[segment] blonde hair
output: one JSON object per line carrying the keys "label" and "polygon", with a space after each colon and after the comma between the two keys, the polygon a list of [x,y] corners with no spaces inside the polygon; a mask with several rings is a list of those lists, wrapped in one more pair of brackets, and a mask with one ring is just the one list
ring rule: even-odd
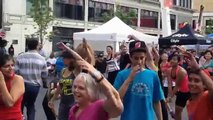
{"label": "blonde hair", "polygon": [[91,46],[87,43],[85,39],[83,39],[83,42],[77,46],[77,48],[75,50],[81,57],[89,63],[93,65],[95,65],[95,59],[94,52]]}
{"label": "blonde hair", "polygon": [[86,73],[81,73],[79,74],[78,74],[74,81],[79,79],[83,79],[85,84],[85,87],[92,101],[95,101],[102,98],[106,98],[105,97],[102,91],[102,90],[95,81],[94,78],[92,78],[90,74]]}

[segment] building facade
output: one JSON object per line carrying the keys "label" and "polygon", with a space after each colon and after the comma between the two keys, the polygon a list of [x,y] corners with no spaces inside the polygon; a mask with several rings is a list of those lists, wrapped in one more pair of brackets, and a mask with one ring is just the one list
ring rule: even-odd
{"label": "building facade", "polygon": [[206,26],[210,25],[210,20],[213,19],[213,7],[212,9],[213,1],[211,0],[194,0],[193,3],[194,1],[193,6],[193,8],[195,11],[193,15],[193,25],[195,28],[195,25],[198,20],[199,13],[200,11],[199,12],[200,8],[200,5],[203,5],[204,7],[203,13],[203,17],[201,23],[202,27],[201,27],[203,35],[204,33],[205,35],[205,30]]}
{"label": "building facade", "polygon": [[[103,24],[102,14],[111,10],[111,9],[115,9],[115,0],[88,0],[88,5],[89,6],[85,7],[83,0],[49,0],[49,4],[53,11],[53,15],[55,16],[57,24],[49,26],[49,31],[58,31],[53,39],[53,43],[46,40],[44,42],[44,46],[45,50],[49,52],[53,49],[55,49],[54,44],[59,41],[69,42],[71,44],[75,44],[72,37],[74,32],[78,32],[82,31],[92,29]],[[15,53],[16,55],[20,53],[25,51],[26,43],[26,36],[35,32],[36,31],[35,26],[36,24],[34,23],[32,18],[30,18],[28,14],[32,5],[29,0],[3,0],[3,28],[6,28],[6,38],[9,42],[8,46],[12,43],[14,43]],[[117,3],[121,6],[123,10],[128,11],[132,10],[136,11],[137,15],[137,20],[134,20],[130,25],[134,26],[137,30],[147,34],[158,36],[162,34],[161,28],[160,5],[159,0],[117,0],[116,4]],[[173,32],[177,30],[180,23],[187,22],[191,22],[193,10],[192,9],[192,0],[172,0],[174,4],[171,11],[171,27]],[[88,22],[85,18],[86,14],[88,16]],[[87,13],[85,13],[85,8],[88,8]]]}

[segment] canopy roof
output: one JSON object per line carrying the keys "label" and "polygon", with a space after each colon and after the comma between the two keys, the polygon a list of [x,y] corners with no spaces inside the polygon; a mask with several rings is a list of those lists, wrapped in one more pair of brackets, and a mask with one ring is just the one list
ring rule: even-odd
{"label": "canopy roof", "polygon": [[199,44],[203,45],[212,44],[213,42],[212,40],[207,39],[203,36],[194,32],[194,31],[191,27],[191,26],[187,24],[186,26],[185,24],[185,26],[175,33],[169,36],[161,38],[159,38],[159,45],[162,46],[168,45],[166,46],[173,45],[190,45]]}
{"label": "canopy roof", "polygon": [[127,25],[117,17],[114,17],[114,18],[110,20],[104,24],[98,27],[88,31],[82,32],[80,32],[74,33],[74,40],[81,40],[84,38],[88,41],[113,41],[120,42],[128,39],[127,36],[130,35],[134,35],[147,43],[153,43],[157,44],[158,42],[158,38],[157,36],[153,36],[142,33],[133,29]]}

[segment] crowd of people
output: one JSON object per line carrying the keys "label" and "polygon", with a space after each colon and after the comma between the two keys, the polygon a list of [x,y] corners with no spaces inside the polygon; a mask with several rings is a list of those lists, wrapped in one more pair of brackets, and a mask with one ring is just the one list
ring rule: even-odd
{"label": "crowd of people", "polygon": [[[130,40],[129,45],[123,43],[120,47],[120,52],[114,52],[113,46],[106,46],[107,56],[102,53],[95,55],[93,49],[85,40],[74,49],[70,48],[60,41],[56,46],[61,50],[60,55],[56,56],[56,53],[52,52],[47,60],[42,51],[42,47],[37,40],[32,40],[27,44],[28,51],[17,56],[15,60],[13,58],[14,53],[10,53],[11,55],[5,53],[0,55],[0,120],[35,120],[35,102],[41,87],[48,88],[42,104],[47,120],[107,120],[120,116],[120,120],[153,120],[157,118],[159,120],[167,120],[170,118],[177,120],[181,120],[183,109],[186,108],[189,120],[213,120],[213,46],[210,46],[203,54],[198,55],[195,50],[186,50],[179,46],[174,46],[160,50],[154,47],[149,47],[141,40],[132,35],[127,36]],[[55,107],[55,100],[60,100],[59,108]],[[173,110],[170,104],[175,99],[175,109]],[[26,108],[26,117],[24,112],[24,108]]]}

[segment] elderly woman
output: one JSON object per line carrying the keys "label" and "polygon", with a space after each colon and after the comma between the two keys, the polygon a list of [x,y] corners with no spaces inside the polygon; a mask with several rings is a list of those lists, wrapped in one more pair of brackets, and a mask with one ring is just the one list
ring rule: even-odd
{"label": "elderly woman", "polygon": [[113,118],[118,116],[122,113],[123,107],[122,102],[118,93],[111,85],[103,76],[100,72],[95,69],[92,65],[83,60],[80,61],[78,61],[78,64],[82,66],[82,69],[84,69],[89,72],[87,73],[80,73],[76,78],[74,81],[72,89],[74,96],[74,97],[76,104],[71,108],[69,116],[69,120],[109,120],[109,118]]}
{"label": "elderly woman", "polygon": [[22,77],[14,73],[14,61],[12,57],[12,56],[6,54],[0,56],[0,119],[3,120],[22,120],[21,106],[22,98],[24,91],[25,91],[24,86],[24,81]]}
{"label": "elderly woman", "polygon": [[111,85],[103,76],[100,72],[95,69],[92,65],[87,62],[79,55],[74,51],[68,48],[62,43],[61,43],[57,45],[60,46],[64,49],[67,49],[75,58],[78,62],[77,63],[81,68],[83,70],[88,72],[86,73],[80,73],[76,78],[73,83],[72,90],[76,104],[71,108],[69,116],[69,120],[107,120],[110,118],[116,117],[120,115],[123,109],[123,105],[119,95],[117,91]]}

